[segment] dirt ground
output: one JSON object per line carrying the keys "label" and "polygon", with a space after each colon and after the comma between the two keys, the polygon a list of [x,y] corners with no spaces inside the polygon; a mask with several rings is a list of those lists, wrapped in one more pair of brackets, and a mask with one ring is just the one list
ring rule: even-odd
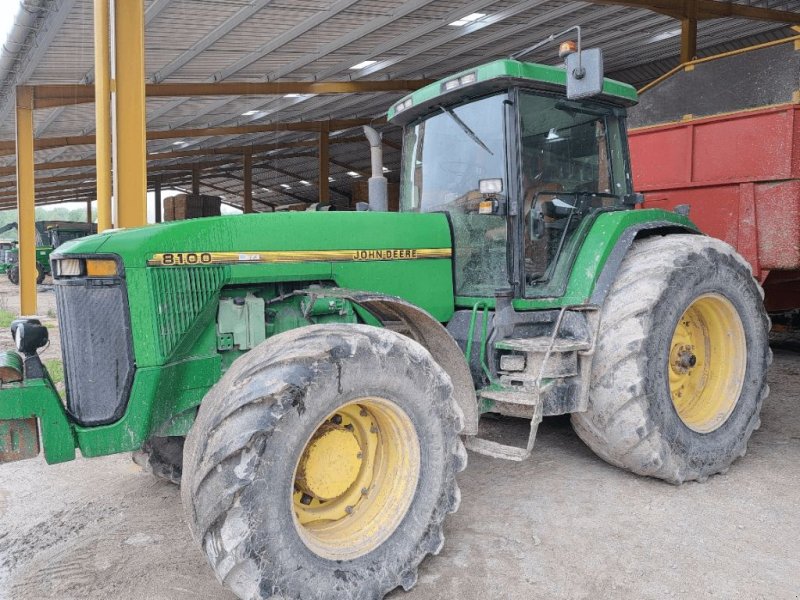
{"label": "dirt ground", "polygon": [[[761,429],[754,434],[747,454],[727,473],[703,483],[677,487],[628,474],[599,460],[576,437],[565,418],[544,421],[531,459],[523,463],[505,462],[471,454],[468,469],[459,477],[463,498],[460,510],[447,521],[444,551],[423,563],[417,587],[411,593],[393,592],[393,600],[646,598],[800,599],[800,353],[777,349],[770,379],[772,392],[764,407]],[[178,487],[154,479],[132,463],[128,454],[48,466],[40,459],[0,466],[0,600],[58,600],[234,599],[218,585],[183,521]],[[14,303],[13,292],[0,283],[0,302]],[[42,290],[40,313],[52,304],[52,292]],[[11,340],[4,332],[0,339],[5,347]],[[516,432],[524,436],[523,422]]]}

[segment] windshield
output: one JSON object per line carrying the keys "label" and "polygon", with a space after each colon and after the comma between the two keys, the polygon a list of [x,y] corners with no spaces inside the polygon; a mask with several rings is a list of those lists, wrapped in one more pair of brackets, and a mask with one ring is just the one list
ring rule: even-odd
{"label": "windshield", "polygon": [[88,232],[81,231],[59,230],[51,230],[51,241],[54,248],[58,247],[66,242],[86,236]]}
{"label": "windshield", "polygon": [[508,287],[507,264],[507,230],[505,217],[478,214],[478,206],[483,197],[479,190],[481,179],[501,180],[501,197],[507,193],[504,103],[508,95],[504,93],[485,98],[457,107],[445,109],[423,121],[406,129],[400,191],[401,210],[408,212],[430,212],[445,211],[449,213],[454,231],[455,273],[456,294],[464,296],[493,296],[496,289]]}

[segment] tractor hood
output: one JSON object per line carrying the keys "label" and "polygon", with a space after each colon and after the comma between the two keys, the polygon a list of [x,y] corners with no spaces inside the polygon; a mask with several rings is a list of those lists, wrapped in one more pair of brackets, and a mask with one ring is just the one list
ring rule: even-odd
{"label": "tractor hood", "polygon": [[224,268],[226,285],[244,284],[255,280],[290,281],[333,281],[337,286],[385,293],[399,296],[424,308],[443,321],[448,319],[453,309],[451,254],[452,244],[449,225],[444,214],[366,212],[301,212],[265,213],[185,220],[134,229],[113,231],[81,239],[59,248],[58,255],[114,254],[122,259],[129,283],[142,280],[136,273],[180,269]]}

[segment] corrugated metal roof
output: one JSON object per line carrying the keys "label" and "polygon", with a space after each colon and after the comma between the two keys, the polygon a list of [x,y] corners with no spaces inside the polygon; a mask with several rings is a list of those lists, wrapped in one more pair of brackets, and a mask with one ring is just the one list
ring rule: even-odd
{"label": "corrugated metal roof", "polygon": [[[650,11],[564,0],[146,0],[146,72],[148,80],[161,82],[386,79],[434,78],[512,53],[553,32],[575,24],[583,26],[585,45],[603,48],[607,75],[641,86],[675,66],[679,49],[679,24],[674,19]],[[91,83],[93,66],[92,0],[26,0],[14,39],[0,55],[0,139],[13,139],[13,86],[18,83]],[[344,96],[280,96],[171,99],[149,99],[147,106],[148,129],[153,130],[335,118],[380,117],[400,93],[375,93]],[[278,205],[316,199],[316,189],[298,181],[316,181],[317,160],[314,145],[255,156],[256,200]],[[781,24],[739,19],[701,21],[698,36],[701,56],[791,35]],[[315,142],[315,133],[274,132],[261,134],[186,139],[181,145],[174,139],[148,141],[148,152],[304,141]],[[36,111],[36,137],[91,134],[95,126],[92,104]],[[367,141],[331,145],[332,200],[347,198],[352,178],[346,171],[369,169]],[[238,205],[242,191],[240,157],[229,156],[231,162],[204,170],[205,193],[225,193],[226,201]],[[55,162],[93,158],[94,146],[83,145],[37,151],[36,162]],[[200,157],[150,161],[150,173],[163,171],[167,166],[207,160],[220,162],[225,156]],[[739,1],[739,3],[800,12],[800,0]],[[385,156],[390,178],[397,178],[399,151],[387,146]],[[553,47],[545,47],[525,59],[553,64],[557,61]],[[93,166],[46,171],[46,175],[68,174],[93,176]],[[463,26],[451,26],[451,22],[476,12],[484,16]],[[399,146],[399,130],[384,125],[384,137]],[[367,59],[377,62],[356,72],[350,67]],[[78,194],[64,193],[66,199],[90,197],[90,190]],[[332,139],[360,134],[353,130],[334,133]],[[14,156],[0,157],[0,166],[14,165]],[[171,170],[184,185],[190,173]]]}

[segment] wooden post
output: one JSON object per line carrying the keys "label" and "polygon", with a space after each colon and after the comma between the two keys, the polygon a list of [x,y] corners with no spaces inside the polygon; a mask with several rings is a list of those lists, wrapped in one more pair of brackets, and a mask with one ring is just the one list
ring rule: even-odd
{"label": "wooden post", "polygon": [[243,189],[243,212],[249,214],[253,212],[252,189],[252,152],[245,152],[243,156],[243,176],[244,182]]}
{"label": "wooden post", "polygon": [[322,126],[319,135],[318,158],[319,163],[318,174],[318,200],[320,204],[330,204],[329,173],[329,125],[326,121]]}
{"label": "wooden post", "polygon": [[192,167],[192,193],[195,197],[200,195],[200,168],[199,164],[194,164]]}
{"label": "wooden post", "polygon": [[697,20],[693,18],[683,18],[681,21],[681,50],[680,59],[681,63],[686,63],[691,61],[696,57],[697,51]]}
{"label": "wooden post", "polygon": [[154,186],[154,191],[155,199],[154,197],[155,209],[155,223],[162,223],[162,206],[161,183],[161,178],[160,176],[155,179]]}

